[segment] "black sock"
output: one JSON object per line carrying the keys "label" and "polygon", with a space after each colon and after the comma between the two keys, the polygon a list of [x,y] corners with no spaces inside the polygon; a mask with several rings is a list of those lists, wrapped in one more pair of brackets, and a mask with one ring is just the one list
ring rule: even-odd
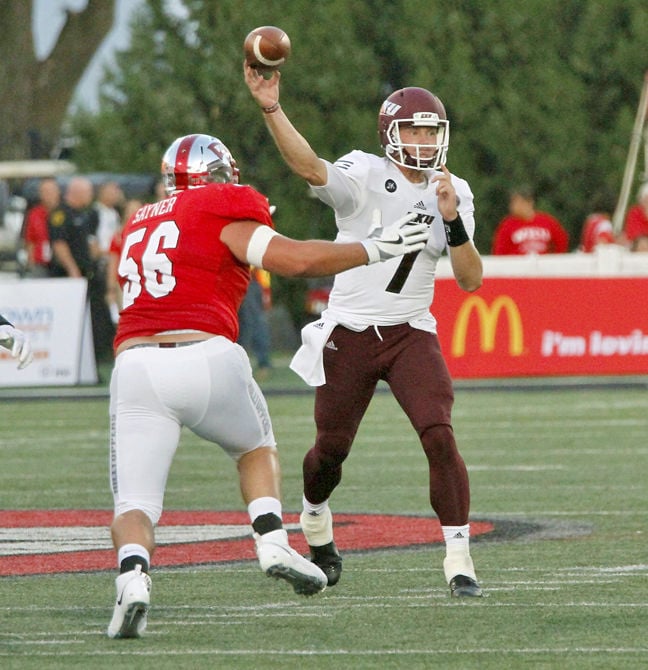
{"label": "black sock", "polygon": [[263,535],[269,532],[283,528],[281,518],[273,513],[267,513],[257,517],[252,524],[254,531],[260,535]]}
{"label": "black sock", "polygon": [[148,573],[149,569],[149,564],[142,556],[133,555],[126,558],[121,562],[120,567],[120,574],[131,571],[135,569],[137,565],[140,565],[143,573]]}

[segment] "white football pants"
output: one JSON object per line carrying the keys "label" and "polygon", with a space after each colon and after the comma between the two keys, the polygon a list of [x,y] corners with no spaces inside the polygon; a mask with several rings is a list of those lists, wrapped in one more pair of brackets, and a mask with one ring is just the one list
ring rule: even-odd
{"label": "white football pants", "polygon": [[166,481],[179,440],[181,427],[185,426],[202,438],[218,444],[236,461],[244,454],[259,447],[275,447],[276,443],[265,398],[253,378],[250,363],[243,348],[223,337],[214,337],[203,342],[176,348],[139,347],[123,351],[116,359],[110,383],[110,474],[116,515],[135,509],[144,511],[155,525],[161,516]]}

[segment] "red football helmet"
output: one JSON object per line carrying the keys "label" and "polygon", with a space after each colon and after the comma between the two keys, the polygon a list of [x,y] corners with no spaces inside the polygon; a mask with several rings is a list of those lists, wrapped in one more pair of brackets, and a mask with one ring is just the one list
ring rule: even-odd
{"label": "red football helmet", "polygon": [[[378,118],[378,129],[381,143],[388,158],[398,165],[415,169],[437,169],[446,162],[449,140],[449,124],[443,104],[435,95],[425,89],[417,87],[408,87],[393,92],[382,104]],[[420,145],[402,143],[400,135],[400,128],[405,125],[417,127],[426,126],[436,127],[438,132],[435,144]],[[421,157],[422,148],[435,150],[433,157]]]}
{"label": "red football helmet", "polygon": [[161,170],[167,194],[180,190],[199,187],[211,183],[239,183],[239,171],[229,149],[216,137],[200,134],[194,134],[178,138],[167,149],[162,159]]}

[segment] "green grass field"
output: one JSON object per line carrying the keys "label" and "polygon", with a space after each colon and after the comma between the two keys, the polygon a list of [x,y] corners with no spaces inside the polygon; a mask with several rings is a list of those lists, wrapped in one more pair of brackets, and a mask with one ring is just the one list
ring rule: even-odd
{"label": "green grass field", "polygon": [[[283,668],[493,668],[635,668],[648,666],[646,623],[648,616],[648,552],[646,538],[648,447],[648,396],[644,388],[597,390],[458,390],[454,415],[455,431],[471,475],[473,520],[494,520],[498,534],[473,542],[473,558],[487,598],[469,602],[451,600],[442,576],[442,546],[346,553],[341,583],[310,599],[298,598],[286,584],[267,579],[254,561],[153,571],[153,599],[146,638],[112,642],[103,633],[112,613],[114,571],[0,578],[0,667],[5,668]],[[0,400],[0,509],[111,509],[107,470],[107,400]],[[331,504],[334,512],[428,515],[425,457],[404,416],[388,392],[375,395]],[[232,463],[218,450],[185,431],[169,482],[166,503],[167,510],[243,510]],[[295,512],[301,507],[301,457],[313,438],[311,395],[271,394],[268,398],[281,451],[285,510]]]}

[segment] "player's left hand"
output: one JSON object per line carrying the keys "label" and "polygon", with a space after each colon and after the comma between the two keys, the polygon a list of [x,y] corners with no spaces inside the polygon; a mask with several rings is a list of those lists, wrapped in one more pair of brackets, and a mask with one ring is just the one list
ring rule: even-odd
{"label": "player's left hand", "polygon": [[20,330],[10,325],[6,324],[0,326],[0,345],[10,350],[13,357],[19,360],[18,368],[22,369],[28,365],[33,361],[33,353],[30,342],[24,333]]}
{"label": "player's left hand", "polygon": [[436,174],[431,180],[432,183],[436,182],[437,186],[436,193],[438,200],[438,208],[444,220],[449,221],[453,221],[457,216],[457,199],[456,192],[451,180],[451,174],[445,165],[441,165],[442,174]]}

